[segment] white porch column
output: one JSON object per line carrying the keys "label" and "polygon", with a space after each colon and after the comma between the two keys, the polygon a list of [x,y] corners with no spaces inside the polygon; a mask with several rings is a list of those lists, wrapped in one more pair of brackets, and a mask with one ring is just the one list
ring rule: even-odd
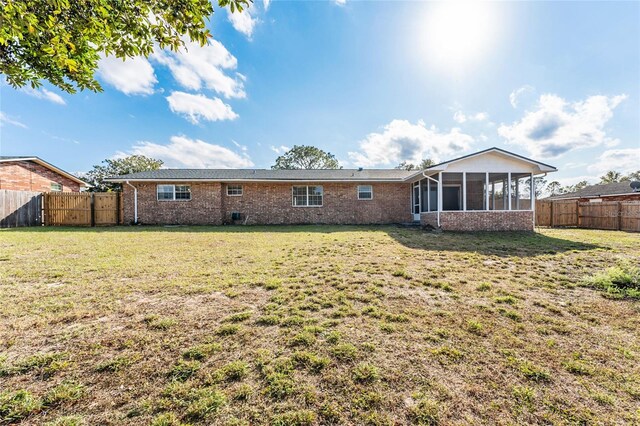
{"label": "white porch column", "polygon": [[442,198],[443,200],[442,193],[442,172],[439,172],[438,187],[438,212],[442,211]]}
{"label": "white porch column", "polygon": [[515,184],[515,192],[516,206],[516,210],[520,210],[520,202],[519,197],[520,193],[519,184],[519,179],[516,179]]}
{"label": "white porch column", "polygon": [[467,200],[466,181],[466,172],[464,172],[462,173],[462,177],[463,183],[462,181],[463,200],[463,211],[466,211],[467,209]]}
{"label": "white porch column", "polygon": [[485,210],[489,211],[489,174],[487,171],[485,174]]}
{"label": "white porch column", "polygon": [[431,211],[430,204],[430,183],[430,179],[426,179],[427,183],[427,212]]}
{"label": "white porch column", "polygon": [[508,172],[507,181],[507,186],[508,192],[507,190],[508,198],[508,210],[510,210],[512,209],[511,190],[511,172]]}

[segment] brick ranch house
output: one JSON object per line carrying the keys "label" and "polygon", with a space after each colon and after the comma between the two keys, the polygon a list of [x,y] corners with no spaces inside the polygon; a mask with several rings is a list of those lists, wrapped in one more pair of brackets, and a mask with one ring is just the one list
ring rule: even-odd
{"label": "brick ranch house", "polygon": [[23,191],[48,192],[79,192],[81,187],[89,187],[90,185],[69,173],[35,156],[0,156],[0,189]]}
{"label": "brick ranch house", "polygon": [[420,171],[387,169],[291,170],[167,169],[129,174],[108,179],[123,184],[124,222],[150,224],[201,224],[216,225],[228,223],[257,224],[382,224],[416,222],[445,230],[464,231],[490,230],[501,231],[530,231],[534,229],[535,194],[532,190],[533,176],[556,171],[555,167],[497,148],[491,148],[479,152],[435,165]]}
{"label": "brick ranch house", "polygon": [[613,201],[640,201],[640,182],[633,183],[628,181],[591,185],[577,191],[548,197],[544,200],[554,201],[557,200],[577,200],[581,203],[585,203],[589,202],[594,203]]}

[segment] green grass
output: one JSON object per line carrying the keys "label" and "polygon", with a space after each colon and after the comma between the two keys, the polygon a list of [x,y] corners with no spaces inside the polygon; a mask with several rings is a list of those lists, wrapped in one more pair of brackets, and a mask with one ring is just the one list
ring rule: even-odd
{"label": "green grass", "polygon": [[87,425],[93,424],[179,426],[189,425],[454,424],[640,424],[640,394],[640,301],[637,297],[639,234],[569,229],[544,230],[535,234],[436,234],[398,227],[301,226],[297,227],[209,227],[36,228],[0,230],[0,424]]}

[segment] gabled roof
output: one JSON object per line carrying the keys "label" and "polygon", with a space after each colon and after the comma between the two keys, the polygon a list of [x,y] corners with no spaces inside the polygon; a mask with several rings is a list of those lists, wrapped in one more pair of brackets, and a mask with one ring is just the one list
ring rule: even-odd
{"label": "gabled roof", "polygon": [[553,172],[558,171],[556,167],[525,157],[497,147],[492,147],[487,149],[453,159],[433,165],[413,175],[421,174],[422,172],[439,171],[446,169],[446,166],[454,163],[466,160],[493,152],[521,161],[538,166],[541,172]]}
{"label": "gabled roof", "polygon": [[89,187],[93,186],[86,182],[70,173],[67,172],[45,161],[36,156],[0,156],[0,162],[30,161],[31,161],[49,169],[67,178],[76,182],[82,186]]}
{"label": "gabled roof", "polygon": [[414,172],[395,169],[341,169],[281,170],[253,169],[160,169],[158,170],[141,172],[113,177],[106,180],[113,182],[136,181],[277,181],[365,181],[402,182]]}
{"label": "gabled roof", "polygon": [[624,182],[619,182],[604,184],[591,185],[579,190],[570,193],[560,194],[548,197],[547,200],[571,199],[584,198],[595,198],[619,195],[631,194],[636,193],[640,198],[640,191],[634,191],[630,185],[631,181],[622,181]]}

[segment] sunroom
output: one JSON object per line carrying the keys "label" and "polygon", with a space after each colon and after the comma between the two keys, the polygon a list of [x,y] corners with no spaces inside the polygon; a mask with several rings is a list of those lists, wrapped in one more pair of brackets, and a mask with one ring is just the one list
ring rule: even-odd
{"label": "sunroom", "polygon": [[498,148],[492,148],[487,150],[432,166],[416,174],[411,177],[412,202],[411,207],[414,220],[420,221],[422,225],[453,231],[478,231],[483,230],[502,231],[531,231],[534,227],[535,193],[535,177],[556,171],[555,167],[508,152]]}

